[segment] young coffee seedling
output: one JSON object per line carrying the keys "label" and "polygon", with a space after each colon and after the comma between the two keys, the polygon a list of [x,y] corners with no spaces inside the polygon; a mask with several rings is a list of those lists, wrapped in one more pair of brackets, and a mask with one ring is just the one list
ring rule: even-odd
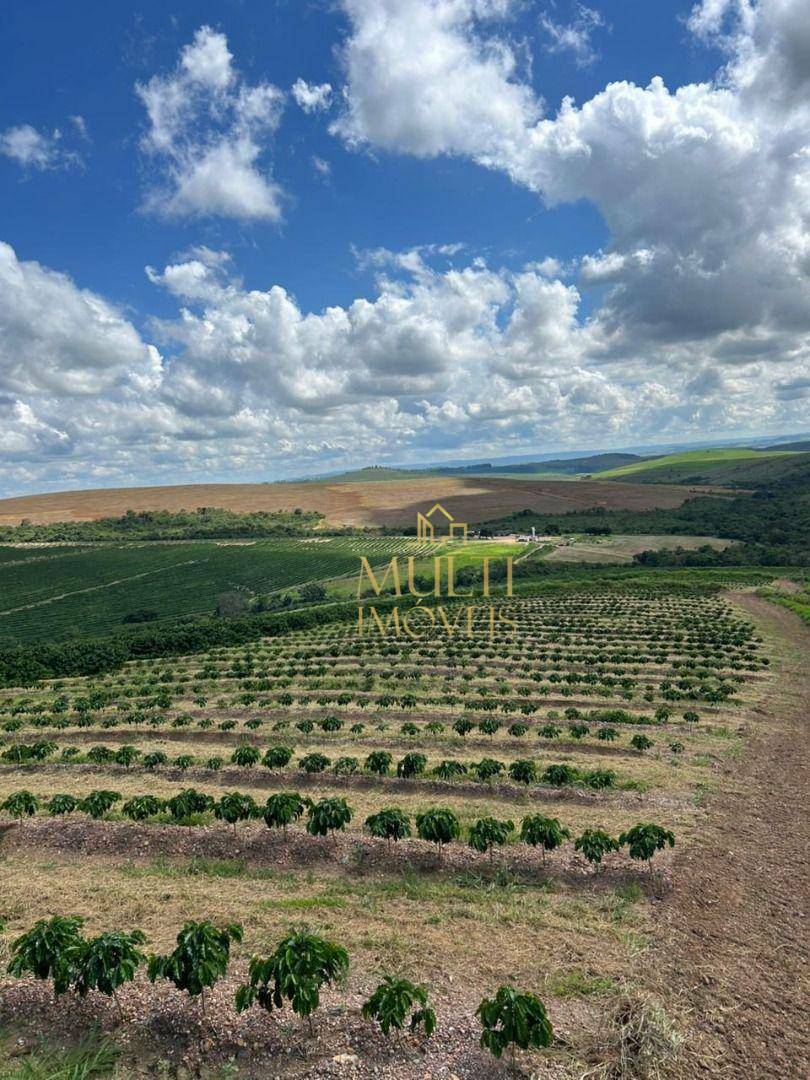
{"label": "young coffee seedling", "polygon": [[85,943],[81,933],[83,918],[76,916],[66,917],[55,915],[50,920],[38,920],[30,930],[16,939],[11,946],[11,961],[8,968],[10,974],[18,978],[30,973],[40,980],[52,979],[54,995],[58,996],[69,989],[74,980],[76,965]]}
{"label": "young coffee seedling", "polygon": [[250,962],[247,983],[240,986],[236,994],[236,1011],[244,1011],[256,1003],[268,1011],[281,1008],[286,1000],[297,1015],[308,1018],[319,1007],[321,986],[344,980],[348,971],[349,959],[346,950],[336,944],[309,932],[308,927],[304,926],[294,930],[281,941],[273,953],[265,958],[254,956]]}
{"label": "young coffee seedling", "polygon": [[307,831],[314,836],[326,836],[331,832],[343,831],[352,818],[353,812],[343,797],[328,797],[310,805],[308,814]]}
{"label": "young coffee seedling", "polygon": [[410,822],[408,815],[398,808],[385,808],[365,819],[365,827],[372,836],[386,840],[389,849],[392,843],[411,836]]}
{"label": "young coffee seedling", "polygon": [[442,808],[435,808],[416,815],[416,824],[418,836],[423,840],[437,844],[439,849],[439,858],[442,858],[444,845],[458,838],[460,834],[460,825],[457,817],[451,810]]}
{"label": "young coffee seedling", "polygon": [[571,835],[570,831],[561,825],[558,819],[539,815],[529,815],[523,818],[521,825],[520,837],[521,841],[535,847],[540,846],[542,850],[542,856],[543,866],[546,862],[546,853],[559,847],[566,839],[570,839]]}
{"label": "young coffee seedling", "polygon": [[514,1058],[514,1047],[523,1049],[547,1047],[551,1043],[553,1031],[543,1003],[533,994],[521,993],[506,985],[501,985],[493,999],[484,998],[476,1011],[482,1026],[481,1045],[489,1050],[498,1059],[507,1047],[511,1049]]}
{"label": "young coffee seedling", "polygon": [[362,1007],[362,1014],[365,1019],[377,1019],[383,1034],[387,1036],[392,1028],[399,1034],[410,1014],[409,1028],[412,1033],[421,1025],[427,1038],[434,1033],[436,1025],[435,1011],[428,1003],[427,990],[422,986],[418,986],[406,979],[387,974]]}
{"label": "young coffee seedling", "polygon": [[652,823],[639,823],[619,836],[618,841],[621,846],[627,845],[630,857],[637,860],[647,862],[650,874],[652,874],[652,860],[655,853],[668,845],[673,848],[675,844],[675,838],[672,832]]}
{"label": "young coffee seedling", "polygon": [[200,997],[202,1015],[205,1016],[205,990],[213,986],[226,973],[232,942],[242,941],[242,927],[238,924],[229,924],[221,928],[208,921],[187,921],[177,936],[175,949],[169,955],[152,955],[149,960],[148,973],[150,981],[154,982],[159,978],[166,978],[180,990],[188,993],[190,998]]}
{"label": "young coffee seedling", "polygon": [[511,820],[500,821],[492,817],[486,817],[476,821],[470,829],[468,844],[475,850],[482,853],[487,852],[491,862],[495,845],[504,845],[508,840],[510,835],[514,830],[514,824]]}
{"label": "young coffee seedling", "polygon": [[79,994],[83,996],[91,989],[113,997],[120,1019],[124,1019],[117,991],[125,982],[132,981],[138,968],[146,959],[139,947],[145,943],[146,938],[141,930],[127,932],[105,932],[85,943],[76,962],[75,986]]}
{"label": "young coffee seedling", "polygon": [[286,840],[289,826],[300,818],[311,803],[296,792],[286,791],[270,796],[267,800],[262,815],[266,824],[270,828],[282,828]]}
{"label": "young coffee seedling", "polygon": [[595,872],[598,872],[603,856],[609,852],[618,850],[620,845],[618,841],[600,828],[592,828],[584,831],[575,841],[574,847],[594,866]]}

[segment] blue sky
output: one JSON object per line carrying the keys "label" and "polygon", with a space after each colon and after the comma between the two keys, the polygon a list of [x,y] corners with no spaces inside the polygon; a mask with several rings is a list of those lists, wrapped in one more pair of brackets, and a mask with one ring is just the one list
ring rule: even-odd
{"label": "blue sky", "polygon": [[[783,226],[806,211],[806,54],[795,43],[796,1],[536,3],[511,0],[349,0],[332,3],[238,2],[122,5],[12,2],[0,15],[5,51],[0,99],[0,240],[6,244],[7,301],[0,306],[0,489],[6,491],[137,482],[288,475],[379,460],[400,461],[596,446],[797,430],[807,421],[807,276],[799,239]],[[234,182],[197,168],[213,147],[243,155]],[[148,94],[163,112],[181,96],[183,105],[164,127],[147,113]],[[324,89],[317,105],[303,108],[295,82]],[[767,253],[743,241],[755,222]],[[771,261],[785,281],[760,280]],[[250,117],[239,101],[261,89]],[[567,119],[558,113],[565,97],[574,100]]]}
{"label": "blue sky", "polygon": [[[286,89],[300,76],[313,83],[341,82],[335,47],[346,30],[346,21],[333,3],[241,2],[142,4],[136,12],[108,3],[11,3],[4,17],[3,36],[9,45],[0,100],[0,130],[24,121],[43,131],[60,128],[84,161],[82,168],[53,172],[22,171],[5,161],[0,173],[3,236],[22,256],[68,271],[77,281],[141,312],[172,311],[140,270],[146,263],[161,265],[192,242],[231,249],[248,286],[259,288],[281,281],[307,310],[349,301],[372,284],[368,274],[359,273],[351,249],[385,247],[395,251],[421,244],[463,242],[511,266],[550,254],[566,259],[585,254],[604,242],[607,232],[598,212],[586,202],[545,212],[534,195],[513,185],[506,177],[458,159],[425,162],[390,153],[356,154],[330,135],[321,120],[298,109],[287,109],[272,151],[273,172],[289,194],[282,225],[222,220],[165,222],[140,212],[145,168],[137,148],[145,115],[133,85],[175,65],[180,49],[206,24],[225,33],[241,70],[254,82],[265,78]],[[671,85],[710,78],[718,63],[714,51],[694,46],[682,24],[691,4],[626,0],[598,6],[611,28],[592,34],[599,55],[589,67],[579,68],[568,53],[544,53],[547,38],[536,16],[549,5],[526,5],[513,30],[532,44],[542,66],[533,84],[554,108],[566,94],[585,101],[612,79],[629,78],[644,85],[657,73]],[[71,130],[70,115],[82,115],[91,141],[86,144]],[[330,163],[333,172],[326,183],[312,167],[313,154]],[[558,5],[562,17],[577,5]]]}

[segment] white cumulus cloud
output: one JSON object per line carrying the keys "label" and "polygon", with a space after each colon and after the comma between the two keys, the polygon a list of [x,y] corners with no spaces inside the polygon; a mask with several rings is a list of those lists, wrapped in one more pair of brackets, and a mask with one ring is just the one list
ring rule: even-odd
{"label": "white cumulus cloud", "polygon": [[285,94],[271,83],[248,84],[235,69],[225,36],[205,25],[197,31],[192,42],[184,47],[175,70],[167,75],[154,75],[148,82],[136,84],[136,93],[147,111],[148,127],[142,139],[142,148],[158,165],[158,180],[146,196],[145,208],[170,217],[219,216],[244,220],[279,220],[282,212],[282,192],[262,158],[268,150],[269,140],[280,122]]}
{"label": "white cumulus cloud", "polygon": [[329,83],[319,84],[310,84],[299,77],[291,87],[291,92],[297,104],[307,113],[323,111],[330,107],[332,96],[332,88]]}
{"label": "white cumulus cloud", "polygon": [[[44,170],[64,168],[81,164],[81,157],[64,142],[62,133],[58,128],[49,133],[40,131],[28,123],[11,127],[0,133],[0,153],[25,169]],[[87,138],[86,127],[81,132],[82,138]]]}

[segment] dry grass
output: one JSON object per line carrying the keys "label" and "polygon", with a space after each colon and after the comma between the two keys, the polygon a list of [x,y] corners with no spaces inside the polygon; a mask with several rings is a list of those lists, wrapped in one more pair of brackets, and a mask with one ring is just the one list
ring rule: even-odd
{"label": "dry grass", "polygon": [[146,931],[152,948],[166,948],[185,919],[210,918],[219,923],[242,921],[246,939],[235,955],[244,958],[280,937],[290,924],[303,920],[348,947],[356,971],[372,974],[385,969],[404,969],[427,981],[440,993],[451,993],[458,984],[479,987],[510,980],[542,989],[542,982],[567,988],[572,981],[558,976],[587,957],[590,973],[610,981],[623,969],[628,951],[642,947],[647,903],[640,898],[629,901],[616,892],[572,888],[561,881],[534,885],[513,883],[507,876],[495,882],[469,875],[359,873],[352,865],[253,868],[237,861],[108,856],[77,853],[10,852],[2,862],[6,912],[11,933],[19,932],[36,919],[57,911],[87,913],[89,931],[137,926]]}
{"label": "dry grass", "polygon": [[652,1080],[670,1075],[678,1059],[683,1042],[683,1037],[661,1005],[640,991],[630,990],[619,994],[614,998],[592,1046],[588,1048],[587,1058],[598,1063],[582,1074],[581,1080]]}

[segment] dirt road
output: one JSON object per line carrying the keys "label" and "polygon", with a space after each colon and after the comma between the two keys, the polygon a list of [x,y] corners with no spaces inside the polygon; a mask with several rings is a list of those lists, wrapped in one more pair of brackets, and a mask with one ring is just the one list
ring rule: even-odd
{"label": "dirt road", "polygon": [[807,919],[810,786],[808,723],[810,719],[810,630],[797,616],[750,593],[733,593],[728,598],[750,615],[775,646],[778,668],[773,697],[732,779],[733,789],[713,798],[706,839],[683,853],[674,866],[675,887],[662,912],[660,957],[668,996],[691,1009],[691,1026],[700,1036],[687,1048],[675,1074],[685,1077],[708,1076],[749,1080],[810,1077],[810,1058]]}

